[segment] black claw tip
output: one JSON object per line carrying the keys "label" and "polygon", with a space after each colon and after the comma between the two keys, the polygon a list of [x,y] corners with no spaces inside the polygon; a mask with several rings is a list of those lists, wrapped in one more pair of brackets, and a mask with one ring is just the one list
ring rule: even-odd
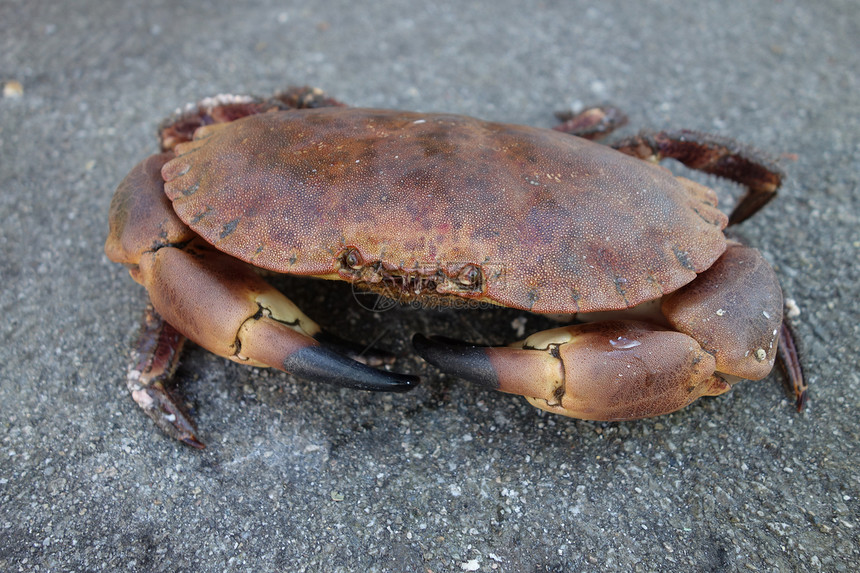
{"label": "black claw tip", "polygon": [[388,372],[376,369],[350,359],[322,346],[308,346],[288,356],[283,363],[284,370],[304,379],[319,381],[353,389],[392,392],[405,392],[415,387],[421,381],[417,376]]}
{"label": "black claw tip", "polygon": [[500,384],[495,370],[487,354],[486,347],[472,345],[461,341],[440,337],[429,338],[419,333],[413,336],[412,342],[417,352],[423,359],[432,364],[444,372],[455,375],[490,389],[498,389]]}

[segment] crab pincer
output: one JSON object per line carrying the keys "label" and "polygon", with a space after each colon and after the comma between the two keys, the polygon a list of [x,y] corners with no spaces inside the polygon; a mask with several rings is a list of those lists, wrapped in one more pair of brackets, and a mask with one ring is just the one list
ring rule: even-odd
{"label": "crab pincer", "polygon": [[198,344],[214,353],[244,364],[277,368],[303,378],[323,381],[351,388],[368,390],[406,391],[416,383],[415,377],[377,370],[332,351],[313,337],[322,332],[319,326],[302,312],[285,296],[265,281],[246,264],[223,254],[197,239],[180,249],[167,247],[141,258],[135,277],[147,286],[152,303],[162,316]]}
{"label": "crab pincer", "polygon": [[[570,325],[537,333],[524,340],[505,347],[483,347],[417,336],[412,341],[421,356],[442,370],[493,389],[525,396],[533,406],[559,414],[589,420],[628,420],[662,415],[683,408],[702,396],[715,396],[728,391],[735,382],[744,379],[761,379],[770,372],[777,357],[782,311],[782,293],[773,271],[758,251],[731,241],[720,259],[692,282],[661,299],[659,307],[650,304],[648,322],[629,320],[601,320],[602,315],[580,317],[598,321]],[[782,356],[788,368],[792,367],[791,357]]]}
{"label": "crab pincer", "polygon": [[661,415],[680,409],[702,396],[715,396],[730,390],[730,384],[714,374],[714,359],[691,338],[681,333],[658,329],[649,324],[633,321],[607,321],[598,323],[572,325],[542,332],[506,347],[477,347],[417,336],[412,341],[421,356],[442,370],[478,383],[488,388],[524,396],[533,406],[558,414],[582,419],[607,421],[636,419]]}

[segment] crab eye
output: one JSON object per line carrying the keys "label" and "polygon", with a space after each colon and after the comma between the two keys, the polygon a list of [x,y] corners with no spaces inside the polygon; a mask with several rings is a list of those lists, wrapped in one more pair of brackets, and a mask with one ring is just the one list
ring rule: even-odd
{"label": "crab eye", "polygon": [[481,276],[480,270],[474,264],[470,264],[463,267],[460,271],[457,278],[458,281],[461,285],[474,288],[479,284]]}
{"label": "crab eye", "polygon": [[355,249],[350,248],[345,251],[341,257],[342,265],[349,268],[356,270],[360,269],[363,264],[363,259],[358,251]]}

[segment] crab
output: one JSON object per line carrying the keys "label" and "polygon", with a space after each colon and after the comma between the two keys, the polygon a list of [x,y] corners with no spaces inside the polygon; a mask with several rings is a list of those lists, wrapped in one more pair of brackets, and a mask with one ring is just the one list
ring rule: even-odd
{"label": "crab", "polygon": [[[674,412],[702,396],[722,395],[741,379],[761,379],[771,371],[779,351],[800,408],[807,394],[792,336],[783,318],[783,296],[776,275],[759,251],[726,238],[724,229],[751,216],[775,195],[784,175],[770,160],[725,138],[688,131],[642,133],[607,146],[591,141],[605,136],[627,119],[612,107],[595,107],[567,117],[555,130],[488,122],[460,115],[350,108],[312,88],[293,88],[269,99],[220,95],[200,102],[164,122],[159,131],[162,151],[137,164],[119,186],[111,203],[107,257],[126,266],[151,299],[126,381],[133,398],[165,433],[194,447],[203,447],[194,423],[168,384],[186,338],[218,355],[243,364],[281,369],[298,377],[374,391],[408,391],[419,382],[415,376],[390,371],[390,355],[363,351],[325,332],[262,276],[270,272],[350,281],[360,288],[401,300],[447,302],[463,299],[544,314],[576,316],[575,322],[535,334],[505,347],[486,347],[416,333],[412,342],[419,355],[441,370],[487,387],[520,395],[539,408],[562,415],[592,420],[630,420]],[[715,191],[658,165],[662,158],[673,158],[692,168],[735,181],[748,189],[729,218],[718,209]]]}

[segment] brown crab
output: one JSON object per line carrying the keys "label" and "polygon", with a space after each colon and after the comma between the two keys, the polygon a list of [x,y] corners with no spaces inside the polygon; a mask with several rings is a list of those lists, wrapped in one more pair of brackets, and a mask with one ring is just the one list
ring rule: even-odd
{"label": "brown crab", "polygon": [[[726,239],[722,229],[749,216],[774,196],[781,180],[781,171],[755,153],[722,138],[683,131],[639,135],[608,147],[586,140],[608,133],[625,118],[610,108],[593,108],[570,118],[556,130],[486,122],[464,116],[349,108],[313,89],[298,88],[268,100],[222,96],[204,101],[164,124],[159,132],[163,152],[141,162],[120,184],[111,205],[106,255],[128,267],[133,278],[147,289],[151,302],[127,381],[134,399],[166,433],[201,448],[192,423],[165,388],[185,337],[215,353],[241,363],[277,368],[300,376],[371,390],[403,391],[418,383],[415,377],[376,369],[331,350],[348,347],[327,334],[260,276],[260,270],[342,280],[396,298],[447,300],[462,298],[541,313],[569,313],[590,321],[538,333],[508,347],[488,348],[418,335],[412,341],[421,356],[441,369],[503,391],[524,395],[533,405],[560,414],[594,420],[621,420],[659,415],[682,408],[701,396],[722,394],[738,379],[760,379],[770,372],[780,347],[800,404],[806,392],[792,340],[784,323],[782,293],[773,271],[758,251]],[[664,156],[745,185],[749,190],[729,219],[717,209],[714,191],[656,165]]]}

